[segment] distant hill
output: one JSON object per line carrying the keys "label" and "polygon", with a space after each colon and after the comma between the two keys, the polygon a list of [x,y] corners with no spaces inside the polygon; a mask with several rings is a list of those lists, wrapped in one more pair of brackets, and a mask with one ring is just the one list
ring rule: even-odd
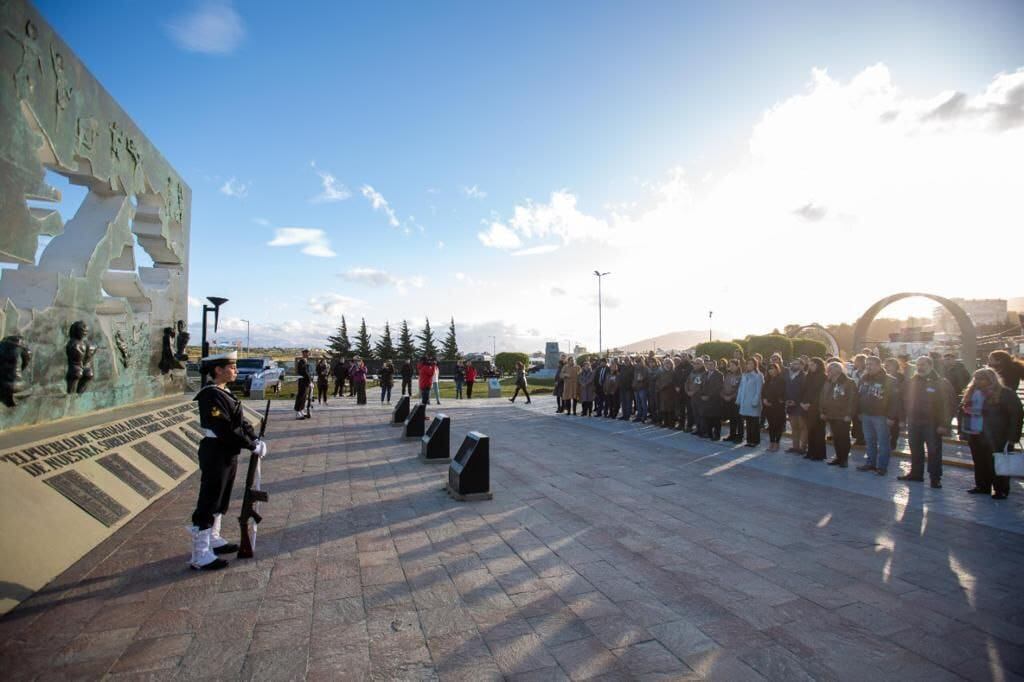
{"label": "distant hill", "polygon": [[[659,348],[665,350],[682,350],[690,348],[701,342],[708,340],[708,330],[688,330],[668,333],[659,336],[638,341],[622,346],[622,350],[633,353],[645,352]],[[712,334],[716,340],[730,340],[736,337],[728,332],[719,331]]]}

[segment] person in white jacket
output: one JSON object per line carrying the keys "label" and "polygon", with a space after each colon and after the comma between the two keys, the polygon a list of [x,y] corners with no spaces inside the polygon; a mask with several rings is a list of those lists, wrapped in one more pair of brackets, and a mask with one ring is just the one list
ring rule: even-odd
{"label": "person in white jacket", "polygon": [[744,421],[744,433],[746,437],[746,446],[754,447],[760,444],[760,428],[762,401],[763,377],[758,368],[757,359],[749,358],[744,361],[744,371],[741,378],[736,397],[736,404],[740,415]]}

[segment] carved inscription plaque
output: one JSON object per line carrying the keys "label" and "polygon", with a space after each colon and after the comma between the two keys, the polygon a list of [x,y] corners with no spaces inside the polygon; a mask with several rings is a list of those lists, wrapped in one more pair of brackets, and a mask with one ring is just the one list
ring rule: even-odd
{"label": "carved inscription plaque", "polygon": [[151,443],[145,441],[132,444],[132,448],[158,469],[171,478],[175,480],[185,474],[185,470]]}
{"label": "carved inscription plaque", "polygon": [[197,446],[203,438],[198,435],[190,430],[185,428],[181,428],[181,432],[191,441]]}
{"label": "carved inscription plaque", "polygon": [[70,470],[44,480],[48,484],[77,506],[106,526],[110,527],[129,514],[129,511],[95,485],[76,470]]}
{"label": "carved inscription plaque", "polygon": [[168,430],[158,434],[165,440],[181,452],[193,460],[197,460],[197,454],[195,446],[178,433],[172,430]]}
{"label": "carved inscription plaque", "polygon": [[149,500],[163,489],[137,468],[118,454],[114,453],[98,460],[99,464],[143,497]]}

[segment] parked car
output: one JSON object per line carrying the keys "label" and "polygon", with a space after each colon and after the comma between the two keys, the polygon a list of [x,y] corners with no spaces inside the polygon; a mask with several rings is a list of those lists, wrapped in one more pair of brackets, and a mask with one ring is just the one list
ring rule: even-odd
{"label": "parked car", "polygon": [[237,361],[238,373],[236,380],[228,387],[233,391],[237,391],[246,396],[251,395],[252,390],[260,390],[267,392],[279,393],[284,380],[284,370],[275,361],[268,357],[261,358],[242,358]]}

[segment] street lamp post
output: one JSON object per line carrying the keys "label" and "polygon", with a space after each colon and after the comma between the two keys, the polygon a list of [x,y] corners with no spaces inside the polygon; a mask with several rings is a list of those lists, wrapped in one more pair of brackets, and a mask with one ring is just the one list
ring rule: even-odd
{"label": "street lamp post", "polygon": [[[209,356],[209,344],[207,338],[207,315],[210,311],[214,313],[214,333],[217,333],[219,317],[219,307],[228,301],[227,298],[211,296],[206,298],[214,305],[208,305],[204,304],[202,310],[201,352],[201,359]],[[206,385],[207,381],[207,374],[201,373],[201,381],[202,385]]]}
{"label": "street lamp post", "polygon": [[246,354],[247,358],[250,354],[251,349],[250,342],[250,321],[245,319],[240,320],[245,322],[247,326],[247,331]]}
{"label": "street lamp post", "polygon": [[713,311],[709,311],[709,315],[708,313],[709,321],[709,342],[713,341],[712,336],[712,324],[711,320],[712,320]]}
{"label": "street lamp post", "polygon": [[492,363],[496,357],[496,336],[492,335],[490,337],[492,340]]}
{"label": "street lamp post", "polygon": [[603,351],[603,340],[602,336],[603,332],[602,307],[602,277],[611,274],[610,272],[600,272],[596,270],[593,272],[598,279],[599,297],[599,356]]}

